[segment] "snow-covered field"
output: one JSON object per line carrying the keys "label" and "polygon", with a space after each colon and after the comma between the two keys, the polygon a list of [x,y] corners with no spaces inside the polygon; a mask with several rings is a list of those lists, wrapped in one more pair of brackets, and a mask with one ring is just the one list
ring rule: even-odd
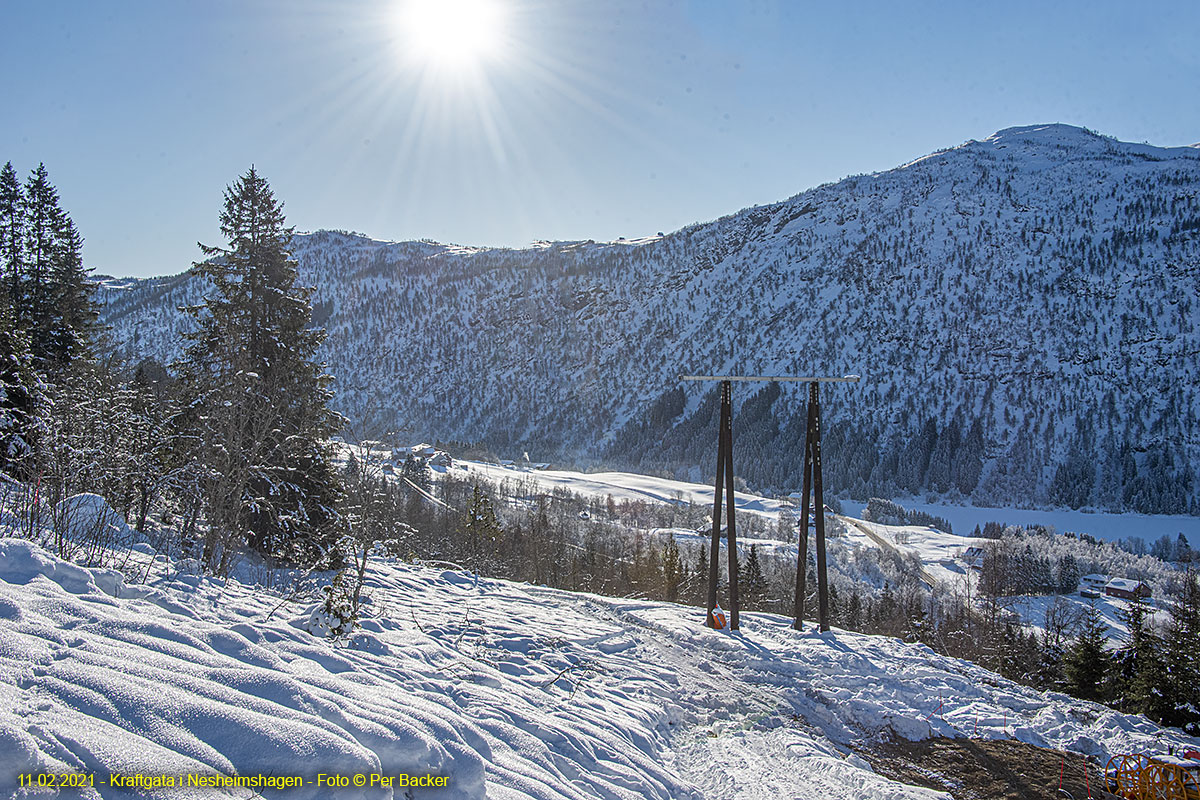
{"label": "snow-covered field", "polygon": [[[1128,513],[1089,512],[1066,509],[1041,510],[964,506],[927,503],[915,498],[897,498],[897,502],[907,509],[922,511],[949,520],[956,534],[970,534],[976,525],[981,527],[988,522],[1026,526],[1038,525],[1053,526],[1057,531],[1091,535],[1099,540],[1111,542],[1130,537],[1141,537],[1149,544],[1164,535],[1174,538],[1182,532],[1195,547],[1200,543],[1200,517],[1180,515],[1151,515]],[[861,502],[843,501],[842,505],[847,514],[860,517],[866,504]]]}
{"label": "snow-covered field", "polygon": [[[994,522],[1026,526],[1037,525],[1052,526],[1060,532],[1087,533],[1104,542],[1140,536],[1148,544],[1165,535],[1174,538],[1181,532],[1196,546],[1200,546],[1200,517],[1180,515],[1154,515],[1074,511],[1069,509],[1038,510],[965,506],[927,503],[915,498],[900,498],[898,502],[908,509],[923,511],[951,522],[959,547],[973,543],[969,536],[976,525]],[[562,487],[587,498],[602,499],[610,495],[616,500],[693,504],[711,508],[713,500],[713,486],[622,472],[587,473],[565,470],[534,470],[469,461],[459,461],[465,473],[474,474],[496,483],[506,480],[529,482],[540,491],[549,492]],[[737,492],[737,510],[774,519],[780,511],[790,507],[788,501]],[[846,515],[861,519],[866,503],[844,500],[841,504]]]}
{"label": "snow-covered field", "polygon": [[[52,797],[55,791],[20,788],[17,773],[88,773],[98,782],[82,797],[202,797],[212,789],[115,789],[98,785],[113,775],[301,776],[303,788],[255,790],[264,797],[403,797],[403,789],[370,787],[370,775],[439,775],[448,786],[417,789],[415,797],[570,798],[932,798],[944,795],[887,781],[850,749],[881,735],[1010,737],[1095,755],[1200,744],[1151,723],[1069,698],[1020,687],[971,664],[939,656],[921,645],[839,631],[796,633],[784,618],[747,613],[739,633],[710,631],[695,608],[563,592],[380,559],[369,573],[370,614],[349,641],[333,643],[306,631],[309,609],[244,582],[212,580],[160,562],[147,585],[127,586],[117,573],[69,565],[26,540],[2,539],[0,554],[0,796]],[[351,785],[334,791],[313,784],[319,774],[346,776]]]}
{"label": "snow-covered field", "polygon": [[[588,499],[602,500],[610,496],[616,501],[640,501],[658,503],[692,504],[712,509],[714,486],[622,472],[585,473],[566,470],[536,470],[488,464],[474,461],[458,461],[466,474],[480,477],[492,483],[500,483],[507,480],[528,483],[538,491],[548,493],[558,489],[565,489]],[[789,507],[788,502],[735,491],[737,511],[765,516],[775,520],[780,511]]]}
{"label": "snow-covered field", "polygon": [[923,576],[930,585],[944,584],[948,589],[972,580],[971,571],[962,558],[964,551],[970,546],[984,547],[989,541],[985,539],[969,537],[945,532],[927,526],[888,526],[851,517],[841,517],[844,521],[843,529],[850,540],[868,547],[884,547],[904,555],[910,555],[921,561]]}

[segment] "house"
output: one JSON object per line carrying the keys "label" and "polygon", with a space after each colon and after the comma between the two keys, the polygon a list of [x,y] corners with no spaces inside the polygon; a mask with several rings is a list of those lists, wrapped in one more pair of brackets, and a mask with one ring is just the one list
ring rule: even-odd
{"label": "house", "polygon": [[443,451],[437,451],[429,461],[430,465],[436,467],[443,467],[448,468],[454,465],[452,457],[447,453]]}
{"label": "house", "polygon": [[974,546],[970,546],[963,551],[962,560],[969,566],[976,569],[982,569],[985,552],[982,547]]}
{"label": "house", "polygon": [[1107,575],[1097,574],[1084,575],[1080,580],[1081,590],[1091,590],[1098,594],[1103,592],[1110,579]]}
{"label": "house", "polygon": [[410,452],[414,458],[425,459],[431,458],[435,455],[436,451],[433,445],[426,443],[421,443],[410,448]]}
{"label": "house", "polygon": [[1121,578],[1113,578],[1105,585],[1104,592],[1109,596],[1132,600],[1137,598],[1146,599],[1152,596],[1152,590],[1142,582],[1131,579]]}

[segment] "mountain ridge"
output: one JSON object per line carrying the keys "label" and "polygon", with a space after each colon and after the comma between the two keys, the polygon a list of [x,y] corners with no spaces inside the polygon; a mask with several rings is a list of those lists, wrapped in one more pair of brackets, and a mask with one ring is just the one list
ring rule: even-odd
{"label": "mountain ridge", "polygon": [[[596,462],[697,476],[711,469],[715,424],[712,387],[677,385],[680,373],[864,374],[865,382],[848,393],[827,395],[827,485],[844,495],[912,491],[977,500],[1197,513],[1197,402],[1200,272],[1200,151],[1127,143],[1058,123],[1009,128],[880,172],[848,178],[661,236],[618,242],[540,242],[518,249],[375,240],[327,230],[296,237],[303,281],[317,287],[313,317],[330,332],[323,352],[339,382],[338,404],[368,431],[406,427],[419,436],[478,441],[502,451],[537,450],[538,458]],[[752,393],[738,388],[738,472],[762,489],[795,489],[805,397],[787,386]],[[188,324],[173,307],[200,301],[200,287],[186,274],[99,289],[120,353],[168,361],[178,354],[177,333]]]}

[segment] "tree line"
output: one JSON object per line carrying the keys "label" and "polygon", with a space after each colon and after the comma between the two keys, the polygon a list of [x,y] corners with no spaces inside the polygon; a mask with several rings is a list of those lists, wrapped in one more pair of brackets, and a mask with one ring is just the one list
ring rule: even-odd
{"label": "tree line", "polygon": [[[130,366],[104,354],[88,270],[82,264],[82,237],[62,208],[43,164],[21,185],[10,162],[0,173],[0,255],[4,278],[0,296],[0,352],[4,395],[0,402],[0,469],[33,487],[31,532],[42,517],[61,530],[64,499],[83,492],[99,493],[140,532],[176,531],[163,545],[199,558],[209,571],[225,575],[242,552],[253,552],[271,562],[308,565],[345,560],[337,541],[346,533],[342,486],[328,441],[345,423],[329,406],[331,378],[315,357],[324,332],[311,325],[311,290],[297,284],[297,265],[289,252],[293,231],[266,181],[253,167],[226,190],[219,219],[224,245],[201,246],[204,259],[192,267],[208,288],[203,302],[188,310],[194,321],[182,359],[168,366],[147,360]],[[61,556],[71,542],[56,537]],[[161,515],[156,526],[150,518],[153,509]]]}

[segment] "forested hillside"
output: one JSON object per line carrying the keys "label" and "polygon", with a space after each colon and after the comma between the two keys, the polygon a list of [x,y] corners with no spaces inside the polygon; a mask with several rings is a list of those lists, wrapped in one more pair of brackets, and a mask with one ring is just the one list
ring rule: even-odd
{"label": "forested hillside", "polygon": [[[295,239],[302,281],[315,286],[313,322],[329,330],[321,352],[336,380],[334,404],[366,433],[400,429],[422,437],[480,442],[500,453],[584,464],[598,460],[632,469],[705,477],[714,467],[716,400],[712,385],[678,383],[680,373],[862,374],[862,383],[825,392],[826,491],[860,497],[917,491],[993,504],[1043,504],[1159,512],[1200,511],[1197,372],[1200,349],[1200,150],[1123,143],[1079,128],[1051,125],[1009,129],[917,160],[891,171],[855,177],[667,235],[620,242],[542,242],[520,250],[471,248],[424,242],[386,243],[349,233],[321,231]],[[804,410],[802,390],[772,386],[735,392],[736,470],[760,491],[797,489]],[[117,350],[167,363],[179,356],[179,333],[190,321],[176,307],[198,303],[206,288],[192,272],[171,278],[106,282],[99,293]]]}

